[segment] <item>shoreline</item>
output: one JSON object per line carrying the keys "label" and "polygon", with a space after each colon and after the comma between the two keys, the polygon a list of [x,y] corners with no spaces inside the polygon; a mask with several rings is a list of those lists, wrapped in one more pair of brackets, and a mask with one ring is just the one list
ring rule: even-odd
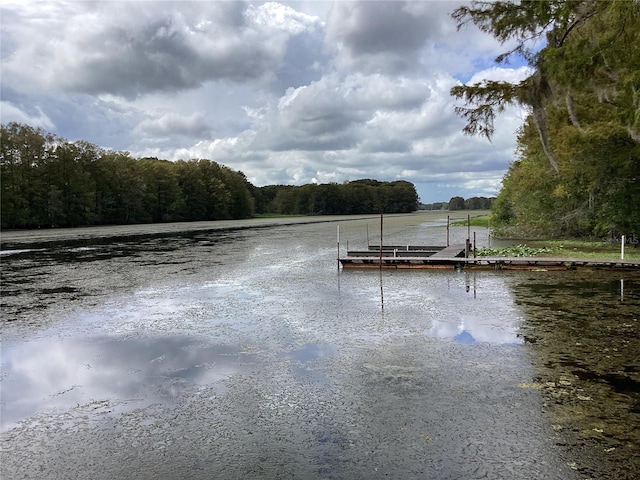
{"label": "shoreline", "polygon": [[[258,218],[238,220],[224,220],[197,222],[181,222],[81,227],[24,230],[10,230],[0,232],[0,248],[4,249],[10,245],[18,245],[57,242],[62,241],[118,237],[128,237],[172,234],[182,232],[190,232],[220,230],[235,230],[249,228],[261,228],[318,223],[326,223],[357,220],[380,219],[380,214],[368,214],[366,215],[346,215]],[[421,211],[405,214],[384,214],[385,223],[409,216],[413,218],[419,217],[422,221],[433,220],[448,216],[458,218],[465,218],[471,212],[481,211],[466,211],[462,210],[453,212],[443,211]]]}

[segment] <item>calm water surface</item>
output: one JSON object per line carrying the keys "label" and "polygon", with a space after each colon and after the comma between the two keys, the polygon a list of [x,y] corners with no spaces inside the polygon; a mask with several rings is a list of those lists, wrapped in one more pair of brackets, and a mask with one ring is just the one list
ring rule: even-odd
{"label": "calm water surface", "polygon": [[[371,219],[244,229],[210,229],[57,239],[49,244],[40,236],[35,243],[2,241],[1,478],[157,478],[344,478],[525,479],[634,478],[638,471],[638,395],[639,279],[628,275],[575,272],[338,271],[335,226],[341,225],[341,248],[366,246],[367,226],[373,243],[379,242],[379,220]],[[442,216],[412,215],[385,218],[385,243],[442,244],[446,237]],[[465,241],[467,228],[453,228],[451,242]],[[486,230],[476,231],[479,245],[488,242]]]}

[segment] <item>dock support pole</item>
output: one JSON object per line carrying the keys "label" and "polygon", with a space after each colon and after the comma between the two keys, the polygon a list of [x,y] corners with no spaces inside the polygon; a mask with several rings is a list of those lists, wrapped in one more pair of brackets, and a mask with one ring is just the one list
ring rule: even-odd
{"label": "dock support pole", "polygon": [[474,260],[476,257],[476,233],[474,230],[473,241],[473,254]]}
{"label": "dock support pole", "polygon": [[338,256],[337,257],[337,262],[338,268],[339,270],[340,263],[339,258],[340,260],[340,227],[338,224],[337,229],[337,252]]}
{"label": "dock support pole", "polygon": [[470,216],[468,213],[467,220],[467,228],[468,230],[467,234],[466,245],[465,258],[469,258],[470,256],[471,246],[470,225]]}
{"label": "dock support pole", "polygon": [[621,238],[621,260],[624,260],[624,255],[625,239],[625,235],[622,235]]}
{"label": "dock support pole", "polygon": [[383,214],[381,214],[380,219],[380,242],[379,263],[379,267],[381,270],[382,264],[382,260],[383,240]]}
{"label": "dock support pole", "polygon": [[450,217],[448,214],[447,218],[446,235],[446,245],[448,248],[449,244],[449,237],[450,221]]}

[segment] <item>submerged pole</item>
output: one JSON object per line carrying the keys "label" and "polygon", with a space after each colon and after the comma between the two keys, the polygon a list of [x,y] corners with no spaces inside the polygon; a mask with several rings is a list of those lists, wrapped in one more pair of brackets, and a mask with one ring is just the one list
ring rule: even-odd
{"label": "submerged pole", "polygon": [[380,292],[381,306],[381,310],[384,310],[384,297],[383,288],[382,273],[381,268],[379,272],[380,280]]}

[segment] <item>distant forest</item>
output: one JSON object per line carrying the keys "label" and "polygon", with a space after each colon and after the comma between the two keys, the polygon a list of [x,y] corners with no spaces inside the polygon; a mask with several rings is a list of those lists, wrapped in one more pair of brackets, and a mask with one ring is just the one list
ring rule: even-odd
{"label": "distant forest", "polygon": [[419,208],[421,210],[449,210],[453,211],[460,210],[487,210],[491,209],[496,197],[472,197],[465,199],[459,196],[455,196],[450,199],[449,202],[439,202],[428,204],[421,204]]}
{"label": "distant forest", "polygon": [[10,123],[0,128],[1,228],[29,228],[233,219],[251,218],[256,214],[300,214],[305,215],[383,213],[402,213],[414,211],[418,208],[418,196],[413,184],[405,181],[383,182],[367,179],[338,184],[293,186],[279,185],[256,187],[249,182],[243,173],[204,159],[172,162],[155,158],[133,158],[129,153],[106,150],[85,141],[70,142],[42,130],[18,123]]}

